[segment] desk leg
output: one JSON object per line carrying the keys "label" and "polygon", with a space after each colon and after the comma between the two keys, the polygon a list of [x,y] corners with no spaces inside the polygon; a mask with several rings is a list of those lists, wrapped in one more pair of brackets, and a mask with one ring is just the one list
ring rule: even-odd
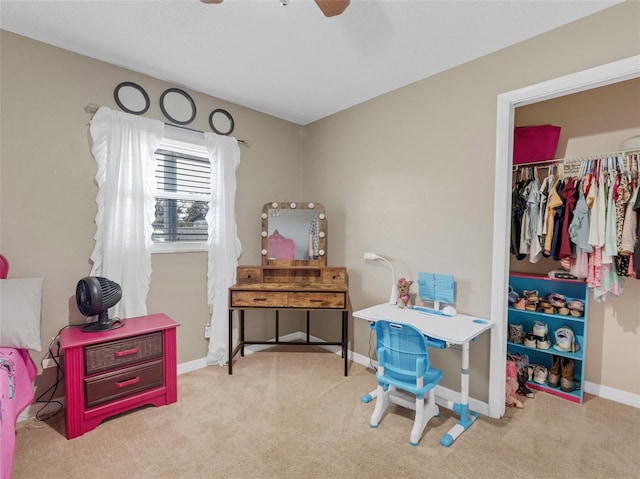
{"label": "desk leg", "polygon": [[228,365],[228,373],[230,376],[233,372],[233,359],[239,350],[242,358],[244,355],[244,310],[240,310],[239,327],[239,341],[238,345],[234,349],[233,344],[233,310],[229,310],[228,331],[228,352],[229,356]]}
{"label": "desk leg", "polygon": [[442,436],[440,440],[441,445],[447,447],[451,445],[459,436],[473,424],[478,417],[478,413],[469,410],[469,342],[462,344],[461,390],[460,398],[461,402],[452,404],[451,409],[459,415],[459,421],[450,431]]}
{"label": "desk leg", "polygon": [[243,308],[241,311],[240,309],[239,328],[239,335],[241,347],[240,351],[241,355],[241,357],[244,357],[245,353],[244,344],[245,346],[245,311]]}
{"label": "desk leg", "polygon": [[233,310],[229,310],[228,315],[228,353],[229,357],[228,362],[228,374],[231,375],[232,373],[233,356],[234,352],[233,343]]}
{"label": "desk leg", "polygon": [[344,360],[344,376],[348,376],[348,315],[348,311],[342,311],[342,353]]}

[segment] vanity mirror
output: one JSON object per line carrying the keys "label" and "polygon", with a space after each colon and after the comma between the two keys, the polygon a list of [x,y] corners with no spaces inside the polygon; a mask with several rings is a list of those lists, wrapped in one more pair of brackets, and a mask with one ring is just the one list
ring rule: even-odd
{"label": "vanity mirror", "polygon": [[261,257],[263,265],[284,264],[292,266],[316,265],[321,266],[326,265],[326,255],[327,225],[324,207],[318,203],[273,202],[263,205],[261,217],[262,223],[261,231],[262,243]]}

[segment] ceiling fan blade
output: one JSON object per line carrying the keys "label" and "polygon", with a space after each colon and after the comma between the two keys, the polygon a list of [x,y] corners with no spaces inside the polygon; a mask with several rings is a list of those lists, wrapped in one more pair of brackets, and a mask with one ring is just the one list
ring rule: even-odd
{"label": "ceiling fan blade", "polygon": [[315,0],[315,2],[321,10],[326,17],[330,17],[342,14],[350,4],[350,0]]}

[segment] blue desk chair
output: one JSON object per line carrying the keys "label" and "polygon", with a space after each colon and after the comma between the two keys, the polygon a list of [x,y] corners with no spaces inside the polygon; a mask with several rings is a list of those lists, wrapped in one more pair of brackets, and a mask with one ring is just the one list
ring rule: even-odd
{"label": "blue desk chair", "polygon": [[[430,419],[439,415],[439,409],[435,402],[434,388],[442,378],[442,371],[429,367],[429,359],[427,347],[427,338],[417,329],[410,325],[381,320],[376,322],[375,327],[377,342],[378,370],[376,374],[377,383],[375,408],[371,417],[370,426],[376,429],[390,403],[396,404],[416,411],[415,418],[410,437],[410,443],[413,447],[418,445],[425,428]],[[403,390],[404,394],[400,393],[398,389]]]}

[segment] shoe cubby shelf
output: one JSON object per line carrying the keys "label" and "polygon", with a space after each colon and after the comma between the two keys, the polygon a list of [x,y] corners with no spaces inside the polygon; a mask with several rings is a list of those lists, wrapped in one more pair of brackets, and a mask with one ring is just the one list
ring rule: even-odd
{"label": "shoe cubby shelf", "polygon": [[[508,306],[508,333],[515,325],[522,325],[523,334],[532,333],[536,322],[543,322],[547,327],[547,335],[550,347],[546,349],[531,347],[522,343],[513,342],[510,336],[507,342],[507,349],[509,353],[527,356],[530,364],[544,366],[550,373],[554,356],[570,360],[573,364],[573,381],[580,388],[572,391],[562,390],[559,384],[557,388],[550,386],[546,380],[544,384],[531,381],[527,383],[529,387],[550,393],[576,403],[583,403],[583,384],[585,363],[584,358],[587,340],[588,296],[588,290],[585,282],[552,278],[545,276],[516,273],[512,272],[509,277],[509,285],[520,297],[524,297],[524,291],[537,291],[541,301],[553,294],[561,295],[568,299],[580,299],[584,305],[583,316],[577,317],[571,315],[549,314],[542,311],[535,311],[519,309]],[[579,350],[574,352],[555,349],[556,339],[556,332],[561,328],[569,328],[573,334],[575,343]]]}

